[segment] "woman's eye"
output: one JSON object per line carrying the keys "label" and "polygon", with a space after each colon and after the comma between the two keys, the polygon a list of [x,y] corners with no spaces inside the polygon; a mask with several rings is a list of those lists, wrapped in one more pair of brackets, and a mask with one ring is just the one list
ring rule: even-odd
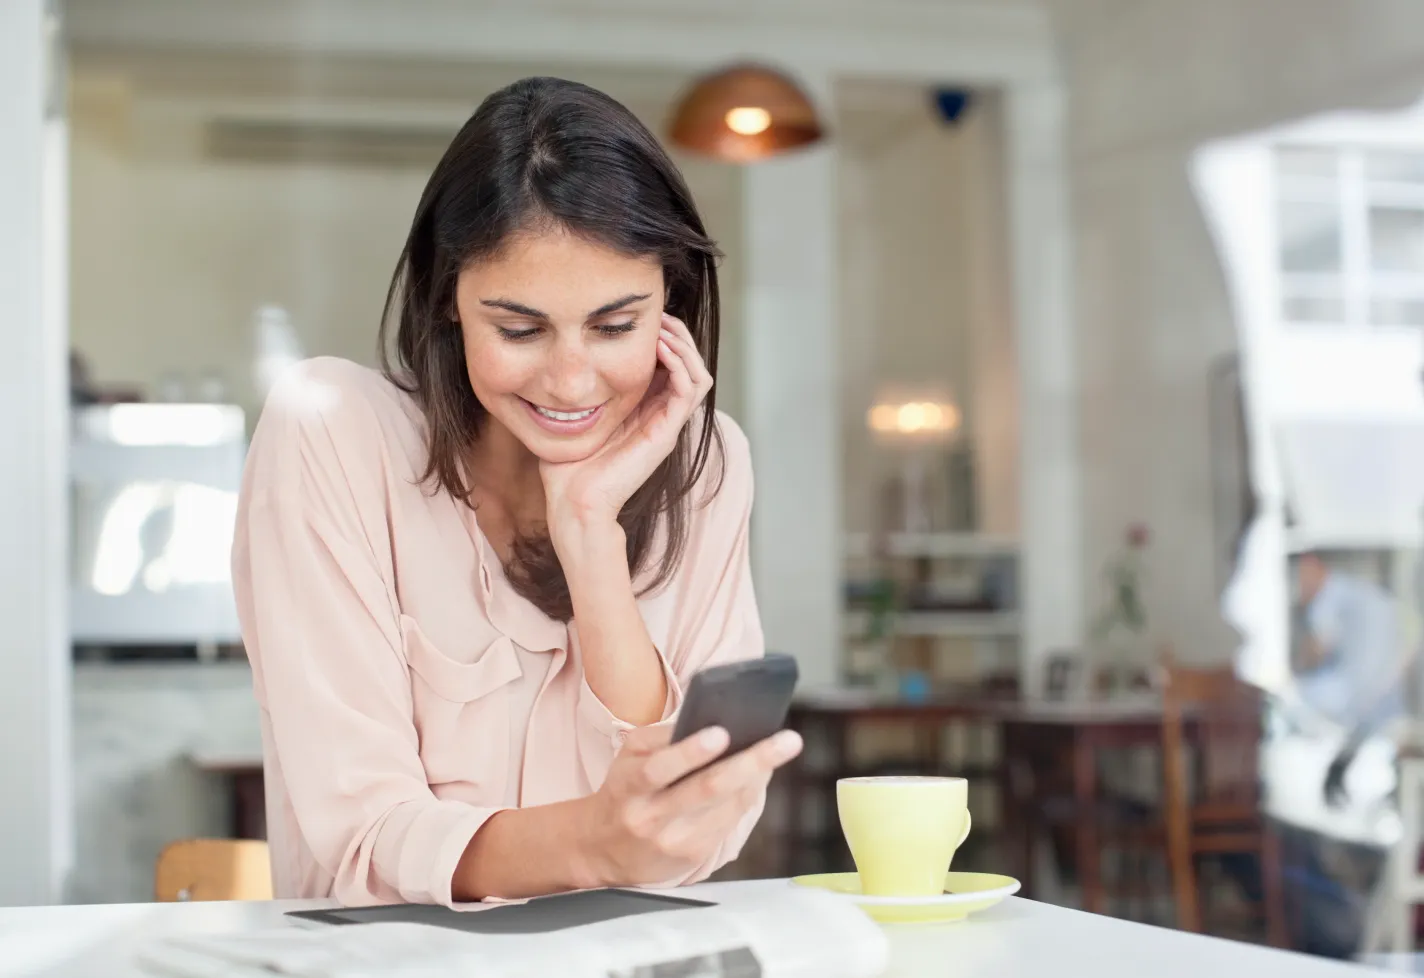
{"label": "woman's eye", "polygon": [[517,341],[529,339],[536,335],[540,330],[536,327],[521,329],[510,329],[503,327],[497,327],[498,331],[502,338],[513,341]]}
{"label": "woman's eye", "polygon": [[633,331],[636,327],[636,321],[628,321],[622,323],[604,324],[597,327],[600,333],[610,336],[625,334]]}

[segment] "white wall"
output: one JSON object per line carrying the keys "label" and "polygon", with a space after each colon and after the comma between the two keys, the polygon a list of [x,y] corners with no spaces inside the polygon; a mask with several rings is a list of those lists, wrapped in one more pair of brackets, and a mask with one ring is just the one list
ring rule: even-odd
{"label": "white wall", "polygon": [[74,794],[76,863],[83,871],[76,874],[67,898],[74,903],[144,902],[153,898],[155,862],[164,846],[179,838],[220,837],[231,831],[231,801],[225,777],[200,771],[191,761],[192,756],[239,758],[261,756],[260,722],[246,663],[129,663],[81,663],[74,669],[73,696],[75,790]]}
{"label": "white wall", "polygon": [[160,378],[173,371],[193,378],[210,368],[224,378],[234,399],[254,416],[260,404],[252,371],[254,311],[262,304],[275,304],[288,309],[308,354],[331,354],[373,363],[376,331],[387,284],[426,175],[416,168],[269,165],[205,160],[201,145],[202,104],[174,96],[133,97],[120,88],[95,91],[81,73],[75,83],[73,155],[73,343],[90,360],[99,382],[136,385],[154,396]]}
{"label": "white wall", "polygon": [[41,0],[16,0],[0,5],[0,255],[0,425],[0,589],[0,780],[6,796],[0,806],[0,905],[51,903],[60,899],[71,858],[68,746],[68,652],[64,611],[66,391],[63,304],[62,119],[45,120],[52,52],[47,47]]}
{"label": "white wall", "polygon": [[1009,80],[1049,80],[1053,71],[1048,17],[1038,0],[729,0],[715,4],[694,0],[410,0],[397,4],[359,0],[249,0],[240,4],[195,4],[187,0],[65,0],[71,37],[81,43],[119,43],[140,46],[184,44],[312,53],[339,52],[414,58],[552,62],[700,71],[745,58],[846,76],[997,84]]}
{"label": "white wall", "polygon": [[876,401],[929,397],[952,400],[965,414],[964,432],[973,431],[974,392],[969,353],[969,271],[973,249],[967,221],[967,207],[979,188],[968,181],[965,136],[932,116],[924,89],[906,90],[903,107],[886,122],[880,112],[843,110],[837,119],[840,244],[838,294],[842,351],[842,421],[845,528],[860,532],[878,530],[882,487],[901,470],[901,452],[873,437],[867,425],[867,411]]}
{"label": "white wall", "polygon": [[[195,379],[210,370],[224,378],[233,399],[254,419],[261,403],[252,372],[254,310],[265,303],[287,308],[308,355],[329,354],[374,364],[378,321],[389,279],[432,161],[405,165],[279,164],[213,158],[204,148],[203,125],[222,111],[279,117],[304,104],[309,113],[373,109],[370,98],[302,99],[299,91],[259,97],[214,93],[212,78],[195,78],[197,91],[184,93],[181,73],[147,85],[96,57],[99,67],[77,63],[73,83],[73,342],[91,361],[98,381],[138,387],[153,396],[166,373]],[[710,230],[729,254],[721,269],[725,291],[735,296],[740,287],[741,175],[735,167],[681,159]],[[740,305],[730,300],[724,307],[724,351],[718,403],[735,415],[741,414]],[[485,93],[475,88],[463,104],[438,97],[410,101],[411,112],[449,118],[452,131]],[[232,59],[227,78],[243,78],[242,62]],[[661,107],[635,107],[656,123]]]}
{"label": "white wall", "polygon": [[[803,685],[824,686],[839,676],[842,522],[838,427],[840,345],[837,332],[840,315],[834,295],[838,229],[835,217],[836,148],[824,144],[753,165],[744,175],[745,322],[746,428],[756,481],[750,560],[768,649],[796,656]],[[829,85],[817,85],[818,94],[828,94]]]}
{"label": "white wall", "polygon": [[966,291],[968,302],[968,353],[972,392],[967,421],[976,448],[975,463],[980,527],[985,533],[1012,537],[1020,534],[1020,496],[1022,489],[1020,457],[1020,383],[1009,252],[1008,175],[1002,93],[981,93],[963,125],[966,159],[966,229],[969,240]]}
{"label": "white wall", "polygon": [[1107,3],[1097,0],[1056,0],[1053,5],[1070,99],[1071,203],[1074,222],[1081,395],[1085,579],[1094,584],[1129,520],[1144,519],[1154,532],[1147,572],[1149,611],[1157,637],[1173,641],[1183,659],[1223,661],[1237,644],[1219,618],[1217,561],[1213,552],[1206,372],[1212,357],[1235,348],[1237,340],[1221,268],[1188,181],[1189,154],[1202,142],[1338,107],[1410,103],[1424,88],[1424,6],[1404,0],[1285,0]]}

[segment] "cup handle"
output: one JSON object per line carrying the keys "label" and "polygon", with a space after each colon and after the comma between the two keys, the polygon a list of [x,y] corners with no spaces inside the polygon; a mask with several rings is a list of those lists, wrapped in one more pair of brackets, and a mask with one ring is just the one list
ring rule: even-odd
{"label": "cup handle", "polygon": [[956,850],[961,846],[970,832],[972,823],[972,818],[970,812],[966,810],[965,815],[966,815],[964,828],[955,846]]}

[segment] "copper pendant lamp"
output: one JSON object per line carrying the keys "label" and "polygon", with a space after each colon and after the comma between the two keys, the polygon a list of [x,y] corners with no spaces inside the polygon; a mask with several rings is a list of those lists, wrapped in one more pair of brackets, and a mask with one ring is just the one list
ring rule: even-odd
{"label": "copper pendant lamp", "polygon": [[751,162],[818,141],[825,134],[810,100],[788,76],[769,68],[750,63],[731,67],[700,79],[683,95],[674,114],[669,136],[676,145],[713,158],[734,162]]}

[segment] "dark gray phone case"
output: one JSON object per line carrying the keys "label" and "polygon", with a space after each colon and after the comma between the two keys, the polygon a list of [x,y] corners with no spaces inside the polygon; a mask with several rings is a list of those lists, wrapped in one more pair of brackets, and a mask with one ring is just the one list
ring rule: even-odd
{"label": "dark gray phone case", "polygon": [[769,654],[764,657],[708,668],[694,675],[687,689],[673,736],[674,743],[708,726],[720,726],[728,731],[730,738],[729,755],[742,750],[775,733],[784,726],[798,676],[795,658],[782,654]]}

